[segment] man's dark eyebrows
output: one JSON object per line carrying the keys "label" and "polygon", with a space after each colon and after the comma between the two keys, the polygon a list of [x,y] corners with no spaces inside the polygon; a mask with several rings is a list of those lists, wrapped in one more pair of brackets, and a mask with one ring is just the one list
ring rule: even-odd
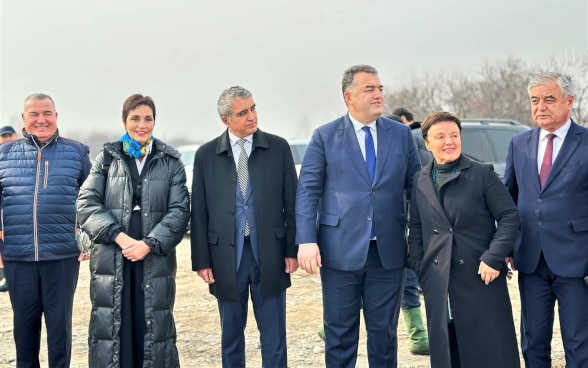
{"label": "man's dark eyebrows", "polygon": [[256,105],[256,104],[251,105],[253,106],[244,109],[238,112],[237,115],[241,115],[245,113],[246,112],[251,110],[251,111],[255,109]]}

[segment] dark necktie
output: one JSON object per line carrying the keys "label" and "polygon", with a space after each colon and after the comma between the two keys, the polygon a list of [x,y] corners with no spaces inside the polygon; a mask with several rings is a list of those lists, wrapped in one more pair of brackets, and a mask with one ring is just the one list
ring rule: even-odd
{"label": "dark necktie", "polygon": [[375,150],[374,143],[370,127],[366,127],[361,128],[365,131],[365,146],[366,164],[371,181],[373,182],[375,170],[376,162]]}
{"label": "dark necktie", "polygon": [[[365,146],[366,164],[370,178],[370,179],[373,184],[376,162],[375,149],[370,127],[365,126],[366,127],[361,128],[365,131]],[[375,219],[372,215],[372,225],[371,230],[370,239],[372,239],[376,236],[375,223]]]}
{"label": "dark necktie", "polygon": [[[237,175],[241,193],[244,199],[245,198],[247,189],[248,181],[248,157],[244,145],[246,141],[245,139],[238,139],[237,144],[241,147],[240,152],[237,169]],[[244,236],[249,236],[250,232],[248,221],[246,219],[244,229]]]}
{"label": "dark necktie", "polygon": [[543,159],[541,164],[540,173],[540,178],[541,188],[543,188],[548,177],[552,167],[553,149],[553,140],[556,136],[555,134],[551,133],[547,135],[547,139],[548,139]]}

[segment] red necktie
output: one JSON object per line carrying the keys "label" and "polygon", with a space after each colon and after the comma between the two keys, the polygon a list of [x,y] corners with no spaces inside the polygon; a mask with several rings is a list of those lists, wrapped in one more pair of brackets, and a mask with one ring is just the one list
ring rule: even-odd
{"label": "red necktie", "polygon": [[547,135],[547,139],[548,139],[543,159],[540,170],[540,178],[541,188],[543,188],[551,170],[552,166],[553,144],[553,140],[556,136],[555,134],[551,133]]}

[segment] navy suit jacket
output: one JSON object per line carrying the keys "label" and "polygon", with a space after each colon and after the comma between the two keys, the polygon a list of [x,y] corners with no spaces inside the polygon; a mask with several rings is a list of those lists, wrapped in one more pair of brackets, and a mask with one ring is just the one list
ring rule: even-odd
{"label": "navy suit jacket", "polygon": [[539,127],[514,136],[510,143],[506,163],[504,182],[517,205],[521,221],[521,232],[514,246],[514,258],[517,269],[525,273],[535,272],[542,251],[549,267],[556,275],[564,277],[583,277],[588,275],[588,130],[572,122],[543,190],[540,185],[537,163],[539,132]]}
{"label": "navy suit jacket", "polygon": [[395,269],[404,267],[407,250],[406,233],[407,217],[405,200],[410,197],[414,174],[421,169],[420,159],[410,129],[402,124],[383,117],[377,119],[377,156],[374,182],[372,183],[352,124],[348,114],[316,129],[305,153],[300,174],[296,200],[296,219],[297,223],[296,244],[318,243],[323,266],[338,270],[350,271],[362,269],[366,262],[369,245],[372,220],[376,221],[377,244],[382,265],[386,269]]}

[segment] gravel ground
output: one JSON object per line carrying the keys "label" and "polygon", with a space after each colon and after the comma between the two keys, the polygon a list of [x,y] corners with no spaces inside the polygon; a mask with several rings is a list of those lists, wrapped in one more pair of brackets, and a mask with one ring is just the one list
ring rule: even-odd
{"label": "gravel ground", "polygon": [[[220,367],[220,342],[219,319],[215,299],[208,293],[207,286],[191,269],[189,241],[186,237],[178,247],[177,293],[174,313],[178,332],[178,339],[177,343],[182,367]],[[293,286],[288,290],[287,303],[288,354],[290,368],[317,367],[324,367],[324,344],[315,332],[317,327],[321,322],[322,310],[320,276],[316,275],[311,276],[299,270],[293,276]],[[88,263],[83,263],[81,269],[75,300],[73,322],[74,329],[73,336],[72,367],[80,368],[87,367],[87,333],[90,309]],[[15,366],[15,352],[12,336],[12,311],[7,293],[0,293],[0,368]],[[418,368],[429,367],[428,356],[414,356],[408,352],[408,339],[402,318],[399,323],[398,367],[403,368]],[[251,307],[247,331],[246,352],[248,367],[261,367],[261,356],[259,346],[259,337]],[[565,367],[564,354],[559,333],[559,326],[556,321],[552,346],[553,367]],[[515,276],[509,283],[515,319],[515,326],[519,326],[520,304]],[[366,336],[362,327],[358,356],[357,367],[367,367]],[[47,354],[44,340],[41,349],[41,366],[47,368]],[[43,340],[47,337],[43,331]]]}

